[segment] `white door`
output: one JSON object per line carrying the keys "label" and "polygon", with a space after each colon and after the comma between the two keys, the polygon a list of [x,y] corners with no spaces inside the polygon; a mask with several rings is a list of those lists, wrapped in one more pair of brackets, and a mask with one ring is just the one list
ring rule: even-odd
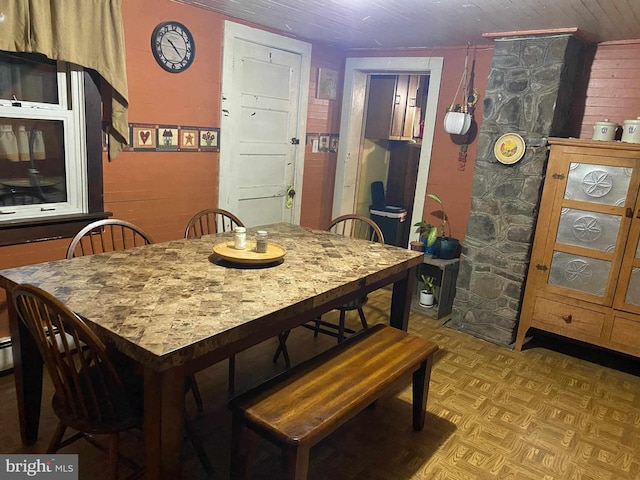
{"label": "white door", "polygon": [[304,153],[309,61],[297,44],[291,49],[291,39],[227,22],[225,28],[222,100],[219,206],[236,214],[246,226],[251,226],[282,222],[299,223]]}

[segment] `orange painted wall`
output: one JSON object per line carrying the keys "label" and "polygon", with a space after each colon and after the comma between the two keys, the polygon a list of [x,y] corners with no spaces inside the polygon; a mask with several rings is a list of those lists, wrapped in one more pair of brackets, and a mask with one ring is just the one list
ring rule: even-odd
{"label": "orange painted wall", "polygon": [[[444,131],[443,123],[446,109],[454,99],[464,68],[467,46],[462,47],[397,50],[386,50],[349,52],[348,57],[401,56],[424,57],[440,57],[444,59],[439,99],[435,123],[435,132],[427,188],[427,192],[437,194],[442,200],[449,220],[453,237],[463,240],[470,212],[470,200],[477,145],[477,138],[469,145],[466,164],[463,171],[459,169],[458,157],[461,147],[454,143],[451,136]],[[473,118],[480,126],[482,119],[482,103],[489,73],[493,48],[485,46],[476,48],[475,78],[474,85],[481,95]],[[440,211],[440,206],[428,198],[424,205],[425,221],[437,225],[442,222],[430,212]],[[473,56],[471,51],[468,63],[470,71]],[[460,93],[456,100],[460,103]]]}
{"label": "orange painted wall", "polygon": [[[220,94],[223,27],[224,17],[168,1],[143,0],[134,2],[123,2],[122,11],[124,20],[129,94],[129,122],[134,123],[220,127]],[[192,214],[203,208],[217,205],[218,152],[125,152],[112,161],[104,163],[105,209],[114,213],[114,217],[126,219],[142,227],[158,242],[181,237],[185,225]],[[156,24],[170,19],[178,21],[188,26],[194,37],[197,55],[191,67],[179,74],[167,73],[156,62],[150,51],[150,36]]]}

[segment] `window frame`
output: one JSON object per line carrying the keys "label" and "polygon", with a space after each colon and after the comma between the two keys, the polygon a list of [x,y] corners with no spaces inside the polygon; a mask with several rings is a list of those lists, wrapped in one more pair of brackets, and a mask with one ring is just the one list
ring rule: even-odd
{"label": "window frame", "polygon": [[102,101],[100,92],[101,78],[95,71],[85,68],[82,72],[82,80],[84,91],[84,107],[83,111],[85,119],[86,179],[86,213],[67,214],[28,219],[19,219],[0,223],[0,247],[3,246],[73,237],[81,228],[95,220],[111,217],[111,212],[104,212],[103,185],[103,164]]}
{"label": "window frame", "polygon": [[63,130],[64,159],[64,180],[66,197],[64,201],[0,207],[0,211],[6,212],[0,217],[0,224],[15,218],[17,220],[28,220],[63,215],[86,213],[86,155],[85,138],[86,130],[84,109],[78,107],[84,103],[84,86],[81,67],[63,62],[56,62],[58,103],[32,102],[19,100],[13,101],[5,99],[0,100],[0,118],[19,119],[28,121],[61,122]]}

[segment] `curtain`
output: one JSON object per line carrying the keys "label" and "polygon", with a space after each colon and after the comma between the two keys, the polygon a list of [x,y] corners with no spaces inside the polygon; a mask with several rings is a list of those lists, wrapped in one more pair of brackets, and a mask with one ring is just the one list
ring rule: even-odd
{"label": "curtain", "polygon": [[43,54],[52,59],[73,63],[97,71],[108,85],[107,91],[102,91],[103,98],[110,98],[111,102],[102,106],[111,116],[111,127],[109,131],[109,158],[114,159],[128,143],[127,84],[123,27],[121,9],[121,0],[0,0],[0,50],[16,52],[35,52]]}

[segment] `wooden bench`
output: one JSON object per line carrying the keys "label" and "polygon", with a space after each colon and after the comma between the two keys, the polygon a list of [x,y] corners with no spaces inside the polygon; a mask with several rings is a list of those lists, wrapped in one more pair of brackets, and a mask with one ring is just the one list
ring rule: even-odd
{"label": "wooden bench", "polygon": [[293,368],[232,400],[229,407],[233,410],[231,479],[247,478],[251,444],[250,430],[281,447],[286,478],[300,480],[307,478],[309,454],[310,448],[378,399],[399,385],[399,381],[413,373],[413,430],[421,430],[424,424],[426,401],[433,358],[439,346],[424,339],[385,325],[376,325],[348,339],[316,357]]}

